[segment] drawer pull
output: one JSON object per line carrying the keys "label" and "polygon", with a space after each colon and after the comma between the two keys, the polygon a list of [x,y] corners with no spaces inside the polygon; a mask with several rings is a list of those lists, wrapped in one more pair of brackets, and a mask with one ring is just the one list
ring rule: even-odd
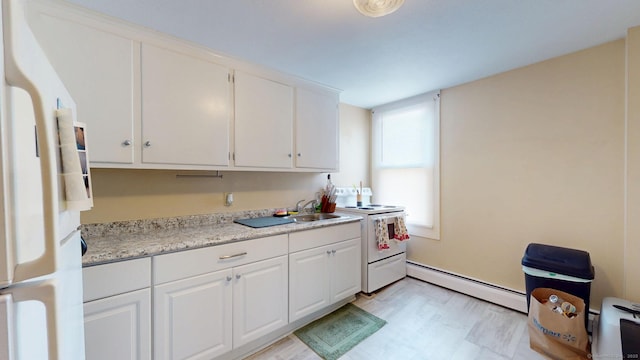
{"label": "drawer pull", "polygon": [[247,252],[243,252],[239,253],[231,255],[224,255],[219,257],[220,260],[230,259],[231,258],[238,257],[242,256],[247,255]]}

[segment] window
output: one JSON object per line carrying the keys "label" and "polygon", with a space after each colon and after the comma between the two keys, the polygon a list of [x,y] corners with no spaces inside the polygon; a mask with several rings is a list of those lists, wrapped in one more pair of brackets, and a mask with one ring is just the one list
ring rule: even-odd
{"label": "window", "polygon": [[372,186],[374,190],[374,202],[379,203],[405,206],[407,214],[407,227],[410,234],[439,240],[439,92],[433,92],[389,104],[373,109],[372,136]]}

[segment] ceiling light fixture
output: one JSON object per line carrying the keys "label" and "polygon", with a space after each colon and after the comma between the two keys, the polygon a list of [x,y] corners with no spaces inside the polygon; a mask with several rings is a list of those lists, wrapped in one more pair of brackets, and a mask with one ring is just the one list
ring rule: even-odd
{"label": "ceiling light fixture", "polygon": [[353,0],[354,5],[359,12],[366,16],[371,17],[379,17],[387,15],[397,10],[404,2],[404,0]]}

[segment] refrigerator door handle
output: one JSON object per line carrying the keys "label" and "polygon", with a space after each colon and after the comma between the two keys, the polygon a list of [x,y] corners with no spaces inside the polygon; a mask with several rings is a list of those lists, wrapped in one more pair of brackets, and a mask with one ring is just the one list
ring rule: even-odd
{"label": "refrigerator door handle", "polygon": [[31,31],[26,22],[23,6],[18,0],[2,1],[5,65],[5,76],[8,84],[25,90],[31,97],[33,103],[40,154],[43,198],[43,213],[50,215],[44,217],[44,252],[40,257],[28,262],[16,265],[14,275],[14,283],[52,273],[57,269],[57,255],[58,245],[56,240],[57,236],[58,190],[57,186],[58,182],[57,156],[58,146],[53,142],[57,139],[55,117],[55,107],[46,105],[53,100],[43,90],[53,90],[66,93],[65,89]]}
{"label": "refrigerator door handle", "polygon": [[[11,292],[11,296],[6,296],[7,322],[7,329],[9,334],[15,334],[12,310],[14,304],[19,302],[36,300],[44,304],[45,308],[47,328],[48,356],[50,360],[59,360],[57,315],[56,302],[56,288],[54,284],[49,281],[44,281],[39,284],[20,287],[14,287]],[[9,343],[8,355],[15,355],[16,349],[12,349],[14,344]],[[11,335],[8,340],[12,341]],[[0,355],[5,355],[1,352]]]}

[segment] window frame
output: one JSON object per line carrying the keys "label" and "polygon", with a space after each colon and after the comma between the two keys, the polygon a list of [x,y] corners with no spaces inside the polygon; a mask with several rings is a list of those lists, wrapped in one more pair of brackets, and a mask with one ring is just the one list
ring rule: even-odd
{"label": "window frame", "polygon": [[[424,225],[416,224],[411,221],[411,213],[407,210],[407,228],[410,235],[436,240],[440,240],[440,91],[438,90],[376,107],[372,109],[371,126],[371,172],[372,186],[375,190],[374,195],[382,190],[376,187],[377,172],[385,168],[379,168],[377,163],[382,151],[381,144],[381,139],[376,139],[377,135],[381,135],[380,127],[382,126],[380,117],[386,113],[393,112],[405,108],[410,108],[422,104],[427,104],[428,108],[433,110],[434,114],[433,119],[433,133],[434,137],[433,142],[433,183],[431,189],[433,193],[433,218],[431,227]],[[402,167],[405,169],[415,168],[417,167]],[[428,191],[427,186],[424,191]],[[432,105],[428,104],[432,101]]]}

